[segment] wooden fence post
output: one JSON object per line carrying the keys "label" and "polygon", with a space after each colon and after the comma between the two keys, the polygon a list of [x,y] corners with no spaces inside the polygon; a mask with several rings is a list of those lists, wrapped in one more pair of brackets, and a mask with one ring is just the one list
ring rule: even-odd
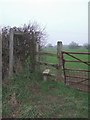
{"label": "wooden fence post", "polygon": [[33,30],[32,32],[32,37],[30,41],[30,66],[31,72],[34,72],[35,71],[36,61],[35,57],[36,51],[36,47],[35,38],[35,34]]}
{"label": "wooden fence post", "polygon": [[57,43],[57,57],[58,61],[57,74],[57,80],[59,81],[63,81],[62,74],[62,43],[63,42],[59,41]]}
{"label": "wooden fence post", "polygon": [[0,100],[1,98],[0,103],[0,118],[2,118],[2,33],[0,31]]}
{"label": "wooden fence post", "polygon": [[39,62],[39,44],[40,43],[36,42],[36,62]]}
{"label": "wooden fence post", "polygon": [[40,59],[39,52],[40,52],[39,49],[39,42],[36,42],[36,68],[39,72],[40,68],[40,64],[39,61],[40,63]]}
{"label": "wooden fence post", "polygon": [[2,34],[0,32],[0,84],[2,80]]}
{"label": "wooden fence post", "polygon": [[13,29],[10,29],[10,33],[9,42],[9,79],[13,74]]}
{"label": "wooden fence post", "polygon": [[[89,44],[90,45],[90,22],[89,22],[90,21],[90,1],[88,2],[88,52],[90,52]],[[88,66],[88,70],[90,70],[90,66]],[[90,80],[90,74],[88,74],[88,76]],[[88,61],[89,61],[89,55],[88,55]],[[88,81],[88,85],[90,82]],[[89,88],[89,87],[88,87]],[[88,90],[89,90],[89,89]]]}

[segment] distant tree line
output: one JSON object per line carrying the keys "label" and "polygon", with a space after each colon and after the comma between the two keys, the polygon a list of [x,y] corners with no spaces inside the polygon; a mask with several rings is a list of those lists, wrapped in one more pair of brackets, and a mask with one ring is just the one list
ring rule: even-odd
{"label": "distant tree line", "polygon": [[71,49],[77,49],[81,47],[88,49],[90,49],[90,44],[88,43],[84,43],[83,45],[79,45],[79,44],[73,41],[67,46]]}
{"label": "distant tree line", "polygon": [[[68,45],[63,45],[64,48],[75,49],[83,48],[88,49],[90,49],[90,43],[84,43],[83,45],[79,45],[79,44],[73,41]],[[52,43],[48,43],[46,47],[58,47],[55,45],[50,44]]]}

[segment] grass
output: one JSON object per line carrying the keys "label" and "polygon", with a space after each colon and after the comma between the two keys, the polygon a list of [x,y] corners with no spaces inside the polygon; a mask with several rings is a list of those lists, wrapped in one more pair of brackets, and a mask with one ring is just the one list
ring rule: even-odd
{"label": "grass", "polygon": [[[88,65],[85,64],[80,62],[65,62],[65,68],[67,68],[79,70],[88,70],[89,69]],[[42,61],[55,64],[58,64],[58,61],[57,56],[42,55],[41,60]],[[77,54],[71,54],[74,56],[78,58],[83,61],[88,61],[89,55]],[[71,52],[88,52],[88,50],[86,49],[80,49],[82,48],[78,49],[67,49],[63,48],[63,52],[64,51],[68,52],[66,51]],[[42,71],[47,68],[49,68],[52,74],[56,74],[56,72],[57,72],[55,68],[42,65],[41,69],[42,67]],[[52,53],[56,53],[57,52],[56,48],[44,48],[43,52],[44,51]],[[67,60],[77,61],[77,60],[65,54],[64,55],[64,59]],[[85,75],[87,76],[85,77],[88,77],[88,73],[87,72],[85,73],[82,72],[81,75],[78,71],[76,71],[77,75],[79,73],[80,75],[78,76],[82,75],[80,76]],[[75,72],[72,71],[73,75]]]}
{"label": "grass", "polygon": [[[59,82],[52,81],[51,77],[50,79],[49,77],[47,82],[44,81],[40,72],[30,73],[28,66],[26,66],[20,74],[14,75],[12,79],[4,81],[3,82],[2,92],[3,92],[2,97],[3,101],[2,106],[2,110],[3,118],[9,118],[13,117],[18,118],[88,118],[88,93],[77,90],[68,86],[65,86],[63,83]],[[47,59],[44,55],[46,61],[54,63],[57,63],[57,59],[54,57],[47,57]],[[56,52],[55,49],[50,49],[50,52]],[[87,58],[88,57],[84,58],[80,56],[77,57],[79,57],[86,60]],[[71,67],[75,66],[74,64],[69,66],[71,66]],[[67,56],[64,57],[68,58]]]}
{"label": "grass", "polygon": [[[42,76],[39,72],[37,73],[31,73],[26,69],[24,69],[21,73],[16,75],[10,80],[3,84],[3,117],[9,118],[13,116],[13,114],[15,118],[87,118],[88,116],[88,93],[79,91],[66,86],[62,83],[56,82],[49,79],[48,81],[44,82],[42,78]],[[14,100],[13,105],[11,101],[13,95],[14,92],[15,94]],[[17,101],[17,104],[14,105],[14,102]]]}
{"label": "grass", "polygon": [[[83,63],[79,63],[75,62],[77,63],[73,62],[70,62],[68,63],[69,62],[65,63],[65,67],[76,69],[78,68],[81,69],[86,69],[87,70],[88,69],[88,65],[87,65]],[[57,61],[58,63],[57,56],[53,57],[55,56],[51,57],[53,56],[43,56],[43,60],[50,63],[55,63],[56,65]],[[74,56],[78,58],[83,61],[88,61],[89,55],[77,54],[71,54]],[[63,51],[70,52],[88,52],[88,50],[86,49],[63,49]],[[71,60],[75,61],[77,60],[65,54],[64,55],[64,59],[67,60]],[[48,51],[54,53],[56,53],[56,49],[54,48],[46,48],[48,49],[44,49],[44,51]]]}

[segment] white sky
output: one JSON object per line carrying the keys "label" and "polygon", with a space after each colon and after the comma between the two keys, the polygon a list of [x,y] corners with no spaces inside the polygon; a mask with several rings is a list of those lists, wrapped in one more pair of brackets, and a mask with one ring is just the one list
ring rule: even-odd
{"label": "white sky", "polygon": [[0,26],[4,26],[8,25],[13,26],[20,26],[26,23],[26,24],[30,22],[28,21],[36,21],[42,26],[46,26],[46,30],[49,36],[48,37],[47,42],[49,43],[56,44],[58,40],[62,40],[63,44],[68,44],[72,41],[74,41],[80,44],[84,44],[84,43],[88,42],[88,0],[0,0]]}

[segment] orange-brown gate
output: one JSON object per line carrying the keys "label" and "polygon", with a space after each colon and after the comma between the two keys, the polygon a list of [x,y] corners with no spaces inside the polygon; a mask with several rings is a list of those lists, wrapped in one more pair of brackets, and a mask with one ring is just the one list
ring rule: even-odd
{"label": "orange-brown gate", "polygon": [[[63,69],[64,77],[64,81],[66,85],[69,85],[81,90],[86,91],[90,91],[89,88],[89,83],[90,79],[89,75],[90,71],[89,72],[90,62],[88,58],[90,54],[89,52],[83,52],[85,53],[81,52],[83,53],[79,52],[68,52],[62,51],[62,57]],[[87,56],[87,61],[83,60],[82,59],[84,56]],[[80,56],[83,55],[82,58],[80,57],[79,56]],[[78,55],[78,56],[74,56],[77,55]],[[70,59],[65,59],[68,58]],[[66,56],[67,54],[67,58]],[[71,62],[71,66],[70,64]],[[85,69],[86,68],[88,69]]]}

